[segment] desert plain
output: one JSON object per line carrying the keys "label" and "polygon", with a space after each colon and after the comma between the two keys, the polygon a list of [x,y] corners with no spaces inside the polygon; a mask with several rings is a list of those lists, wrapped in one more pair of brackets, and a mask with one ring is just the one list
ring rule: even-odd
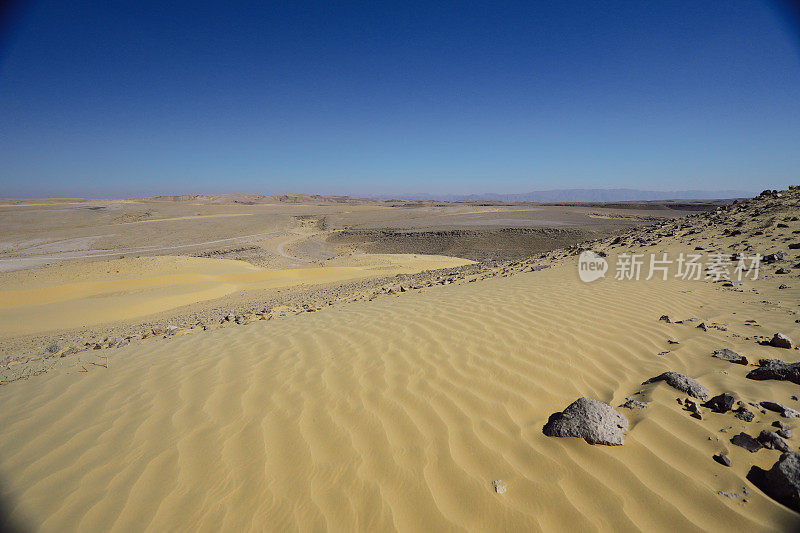
{"label": "desert plain", "polygon": [[[796,188],[741,201],[561,205],[392,201],[323,196],[180,196],[115,200],[0,200],[0,515],[6,529],[50,531],[241,531],[245,530],[428,531],[733,531],[788,531],[800,528],[800,514],[757,477],[783,457],[781,447],[794,448],[798,383],[763,373],[771,358],[797,364],[800,335],[800,190]],[[763,256],[759,271],[739,279],[715,277],[704,270],[697,280],[672,275],[615,279],[619,258],[633,254],[677,257],[681,254]],[[609,428],[621,442],[546,435],[542,427],[580,397],[598,400],[622,415],[626,423]],[[588,250],[609,264],[606,276],[587,283],[579,278],[579,259]],[[659,381],[643,383],[666,372],[680,373],[700,389]],[[724,409],[706,400],[727,395],[735,402]],[[773,341],[776,332],[793,340],[789,348]],[[737,362],[712,355],[723,350],[735,353]],[[781,430],[780,442],[761,436]]]}

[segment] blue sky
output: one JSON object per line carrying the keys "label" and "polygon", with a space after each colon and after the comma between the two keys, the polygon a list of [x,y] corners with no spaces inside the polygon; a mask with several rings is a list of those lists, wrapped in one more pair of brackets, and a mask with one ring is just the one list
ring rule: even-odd
{"label": "blue sky", "polygon": [[2,29],[0,41],[0,196],[128,196],[146,194],[237,192],[272,193],[374,194],[517,192],[558,188],[630,187],[656,190],[781,188],[800,181],[800,30],[783,3],[748,1],[702,2],[329,2],[81,2],[23,2]]}

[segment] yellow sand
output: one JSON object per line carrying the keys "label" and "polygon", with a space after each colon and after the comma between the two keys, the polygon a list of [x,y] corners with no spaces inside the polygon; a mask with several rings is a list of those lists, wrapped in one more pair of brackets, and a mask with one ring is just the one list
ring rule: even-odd
{"label": "yellow sand", "polygon": [[[754,359],[776,351],[743,339],[752,332],[743,320],[759,319],[765,333],[792,327],[791,316],[766,312],[759,295],[731,292],[709,283],[672,281],[580,283],[573,263],[553,269],[333,307],[320,312],[163,340],[155,339],[86,358],[109,356],[109,369],[90,365],[57,369],[30,382],[15,382],[0,389],[0,495],[16,520],[40,531],[321,531],[466,531],[773,531],[798,527],[797,516],[748,485],[747,503],[716,494],[716,490],[741,493],[749,465],[770,466],[779,454],[767,449],[753,455],[726,440],[746,425],[728,415],[706,414],[701,422],[689,417],[674,400],[681,395],[663,384],[643,389],[639,383],[668,369],[688,373],[716,392],[735,390],[743,399],[785,401],[797,385],[745,380],[745,369],[710,357],[711,350],[728,346]],[[646,390],[652,407],[642,411],[622,410],[632,423],[623,447],[590,446],[578,439],[544,437],[540,429],[549,415],[584,395],[617,405],[637,390]],[[660,322],[660,314],[728,323],[728,333]],[[229,272],[209,284],[236,284],[258,272]],[[728,470],[710,459],[718,451],[728,451],[734,465]],[[759,414],[746,430],[755,434],[773,418]],[[490,483],[497,478],[507,482],[507,494],[494,494]],[[681,342],[668,347],[667,337]]]}
{"label": "yellow sand", "polygon": [[214,299],[246,289],[264,289],[336,282],[379,276],[385,276],[458,266],[471,263],[467,260],[442,256],[394,255],[356,256],[347,262],[340,260],[336,266],[311,267],[281,270],[260,269],[242,261],[186,257],[130,258],[38,270],[39,281],[27,281],[26,288],[0,290],[0,335],[25,334],[86,326],[145,316],[202,301]]}

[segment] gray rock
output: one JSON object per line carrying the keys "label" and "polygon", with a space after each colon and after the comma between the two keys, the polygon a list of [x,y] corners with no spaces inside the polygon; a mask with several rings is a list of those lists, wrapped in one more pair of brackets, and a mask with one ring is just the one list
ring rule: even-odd
{"label": "gray rock", "polygon": [[713,459],[720,464],[724,466],[729,467],[731,466],[731,462],[728,456],[724,453],[721,453],[717,455],[713,455]]}
{"label": "gray rock", "polygon": [[575,437],[582,438],[591,444],[624,445],[624,434],[628,424],[627,419],[608,404],[592,399],[583,397],[570,404],[563,412],[553,413],[543,428],[543,433],[548,436],[561,437]]}
{"label": "gray rock", "polygon": [[791,349],[793,346],[792,340],[787,336],[781,333],[775,333],[773,337],[769,343],[771,346],[788,349]]}
{"label": "gray rock", "polygon": [[712,356],[721,359],[732,362],[738,364],[747,365],[748,362],[747,358],[727,348],[715,350],[712,354]]}
{"label": "gray rock", "polygon": [[783,453],[770,470],[766,471],[756,466],[752,467],[747,476],[749,480],[773,499],[794,510],[800,512],[800,453]]}
{"label": "gray rock", "polygon": [[735,412],[734,417],[738,419],[742,420],[746,422],[751,422],[754,418],[754,413],[743,406],[740,406]]}
{"label": "gray rock", "polygon": [[765,448],[779,450],[783,452],[791,452],[792,450],[788,443],[775,432],[767,430],[762,430],[757,439]]}
{"label": "gray rock", "polygon": [[647,380],[643,384],[655,383],[660,381],[664,381],[672,387],[693,397],[704,400],[709,397],[709,391],[695,380],[677,372],[669,371]]}
{"label": "gray rock", "polygon": [[747,434],[743,432],[731,438],[730,442],[735,445],[739,446],[747,450],[752,453],[756,452],[764,446],[761,443]]}
{"label": "gray rock", "polygon": [[793,435],[793,433],[791,429],[785,428],[777,431],[776,434],[781,437],[785,439],[790,439]]}
{"label": "gray rock", "polygon": [[760,406],[768,410],[779,413],[782,416],[786,418],[794,418],[800,416],[800,411],[795,410],[791,408],[785,406],[776,402],[766,401],[760,402]]}
{"label": "gray rock", "polygon": [[507,490],[505,482],[502,480],[494,480],[492,483],[494,489],[496,493],[500,494],[504,494]]}
{"label": "gray rock", "polygon": [[773,359],[761,359],[759,362],[759,368],[750,371],[746,377],[750,379],[759,380],[769,380],[790,381],[800,385],[800,363],[789,363],[781,360]]}
{"label": "gray rock", "polygon": [[724,413],[732,409],[735,399],[732,395],[725,393],[713,397],[703,405],[713,411],[719,413]]}

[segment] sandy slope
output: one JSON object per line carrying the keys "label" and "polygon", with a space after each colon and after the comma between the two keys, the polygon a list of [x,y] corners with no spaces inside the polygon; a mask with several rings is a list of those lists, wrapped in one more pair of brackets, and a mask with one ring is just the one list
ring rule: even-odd
{"label": "sandy slope", "polygon": [[[768,531],[800,526],[797,515],[762,495],[743,479],[750,464],[769,467],[779,452],[766,450],[754,455],[729,444],[719,428],[745,425],[729,415],[708,414],[701,422],[689,417],[674,400],[680,394],[663,386],[641,388],[641,381],[669,369],[694,375],[714,392],[734,389],[743,399],[786,401],[796,385],[747,381],[744,368],[709,357],[711,350],[725,345],[756,358],[776,351],[744,340],[746,319],[758,319],[765,331],[790,327],[789,317],[764,310],[760,296],[727,291],[709,283],[672,281],[580,283],[573,262],[552,269],[339,306],[321,312],[165,340],[150,340],[115,351],[109,366],[58,371],[0,388],[0,473],[3,499],[16,519],[45,531],[168,530],[337,530],[341,531],[572,530]],[[581,440],[543,437],[540,429],[549,415],[583,394],[617,405],[639,389],[654,401],[648,410],[626,413],[632,425],[623,447],[590,446]],[[664,313],[676,317],[728,323],[728,332],[658,322]],[[709,459],[719,450],[728,450],[734,466],[728,470]],[[747,503],[716,494],[717,490],[740,492],[748,486]],[[490,485],[495,478],[507,481],[508,493],[496,495]],[[767,426],[774,417],[759,415],[747,431]],[[665,355],[667,337],[682,342]]]}

